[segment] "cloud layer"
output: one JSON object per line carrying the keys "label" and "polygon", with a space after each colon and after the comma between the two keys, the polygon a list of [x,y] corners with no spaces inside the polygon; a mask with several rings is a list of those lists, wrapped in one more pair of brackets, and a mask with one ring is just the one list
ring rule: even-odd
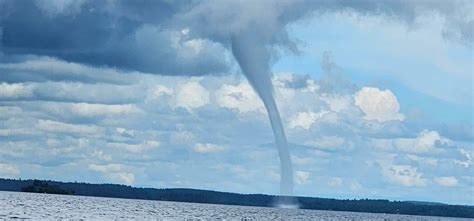
{"label": "cloud layer", "polygon": [[[102,93],[101,103],[87,103],[97,101],[73,87],[69,91],[61,84],[21,82],[26,88],[35,85],[31,96],[53,92],[59,89],[68,91],[63,97],[66,102],[53,99],[32,100],[11,96],[0,101],[3,126],[0,130],[2,162],[0,171],[3,176],[14,177],[46,176],[41,171],[54,165],[55,176],[47,176],[52,179],[76,180],[67,171],[83,175],[83,181],[96,182],[117,182],[126,184],[162,187],[188,187],[217,189],[231,191],[275,193],[278,179],[277,155],[272,146],[273,139],[266,115],[247,81],[231,76],[212,77],[199,79],[184,77],[170,77],[142,75],[143,79],[130,87],[137,87],[143,90],[131,90],[136,98],[120,104],[112,103],[117,97],[112,93]],[[410,119],[388,118],[381,120],[367,117],[357,100],[358,94],[367,87],[362,87],[351,93],[328,93],[320,90],[320,81],[308,77],[301,85],[297,74],[277,73],[274,78],[277,101],[280,104],[295,166],[296,193],[322,195],[327,190],[339,185],[341,197],[349,193],[354,196],[395,197],[386,188],[398,189],[400,194],[415,194],[426,189],[448,188],[455,186],[468,191],[470,185],[469,176],[472,169],[471,146],[445,137],[437,131],[409,129],[405,124]],[[108,84],[103,90],[119,90],[125,86]],[[369,102],[364,107],[374,111],[381,103]],[[251,187],[243,184],[257,178],[261,181]],[[92,85],[86,83],[76,83],[83,89]],[[2,87],[9,88],[17,83],[3,83]],[[396,94],[392,93],[389,99],[396,100]],[[372,87],[376,94],[384,91]]]}
{"label": "cloud layer", "polygon": [[346,1],[322,1],[288,0],[276,2],[266,0],[251,4],[245,1],[205,1],[201,2],[187,1],[174,2],[166,1],[147,1],[142,4],[134,4],[127,1],[59,1],[47,0],[43,1],[1,1],[0,6],[3,13],[0,19],[2,53],[19,56],[3,57],[3,60],[21,60],[22,55],[32,54],[58,57],[63,60],[84,63],[95,66],[107,66],[152,73],[171,75],[198,75],[224,73],[233,65],[229,60],[229,52],[224,48],[230,48],[230,37],[251,27],[256,37],[263,39],[266,44],[288,49],[294,52],[298,51],[294,42],[290,40],[285,27],[289,24],[302,18],[336,12],[352,12],[364,15],[373,15],[410,23],[418,16],[426,14],[435,14],[445,21],[443,36],[470,44],[473,39],[473,17],[470,15],[473,7],[468,1],[432,1],[428,2],[376,1],[366,0],[358,2]]}

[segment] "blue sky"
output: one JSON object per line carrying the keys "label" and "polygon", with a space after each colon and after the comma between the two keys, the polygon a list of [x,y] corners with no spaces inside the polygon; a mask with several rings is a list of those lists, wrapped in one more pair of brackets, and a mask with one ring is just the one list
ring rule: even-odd
{"label": "blue sky", "polygon": [[[327,6],[313,6],[311,14],[291,2],[276,6],[264,1],[260,4],[220,2],[186,3],[172,4],[167,1],[133,6],[129,2],[91,1],[0,1],[0,177],[33,178],[100,183],[117,183],[146,187],[188,187],[247,193],[279,194],[279,162],[272,132],[264,106],[241,72],[228,43],[229,35],[257,18],[266,27],[273,22],[272,11],[292,18],[264,29],[277,37],[268,43],[273,50],[271,67],[276,99],[287,135],[294,169],[296,195],[344,198],[385,198],[399,200],[421,200],[474,205],[473,86],[472,15],[467,14],[474,6],[468,1],[455,1],[450,11],[442,11],[443,1],[427,5],[384,2],[377,13],[371,13],[371,5]],[[194,18],[202,18],[213,25],[203,26]],[[260,7],[268,8],[268,15],[258,14]],[[240,13],[226,17],[230,8]],[[289,15],[309,13],[297,19]],[[295,45],[299,53],[291,52]]]}

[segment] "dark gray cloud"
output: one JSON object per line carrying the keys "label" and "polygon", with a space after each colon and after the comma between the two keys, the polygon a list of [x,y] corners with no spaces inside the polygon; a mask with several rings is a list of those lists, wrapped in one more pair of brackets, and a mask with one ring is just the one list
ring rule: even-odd
{"label": "dark gray cloud", "polygon": [[285,28],[287,24],[305,17],[331,12],[344,11],[352,11],[365,15],[381,16],[410,23],[416,16],[428,12],[432,12],[446,20],[445,36],[459,40],[464,43],[471,44],[473,38],[472,19],[469,15],[469,10],[473,4],[468,1],[378,1],[372,0],[350,1],[346,0],[322,1],[293,0],[252,2],[248,1],[107,1],[102,0],[92,1],[83,0],[77,1],[7,1],[0,2],[1,52],[6,55],[0,58],[2,63],[12,55],[25,54],[43,55],[60,58],[64,60],[99,66],[107,66],[168,75],[197,75],[221,73],[229,69],[230,63],[227,58],[226,48],[230,48],[230,38],[248,28],[255,30],[253,35],[257,36],[270,46],[278,46],[296,52],[297,48],[289,38]]}
{"label": "dark gray cloud", "polygon": [[137,71],[131,72],[123,71],[112,68],[106,68],[94,67],[90,65],[78,63],[74,63],[49,57],[44,57],[32,56],[14,55],[12,56],[5,56],[4,63],[0,62],[0,80],[3,82],[15,83],[16,82],[34,82],[57,81],[69,81],[91,83],[100,83],[102,82],[114,84],[120,84],[124,85],[128,84],[132,84],[137,81]]}
{"label": "dark gray cloud", "polygon": [[[6,54],[32,54],[56,57],[69,61],[84,63],[99,66],[107,66],[153,73],[198,75],[221,72],[226,70],[227,66],[223,50],[211,42],[202,40],[190,41],[180,29],[167,29],[165,24],[173,14],[179,10],[181,4],[172,4],[165,1],[141,1],[137,2],[121,1],[87,1],[74,13],[63,14],[48,8],[46,12],[34,1],[7,1],[2,9],[7,8],[8,12],[1,18],[0,25],[3,31],[2,38],[2,51]],[[69,4],[62,7],[71,7]]]}

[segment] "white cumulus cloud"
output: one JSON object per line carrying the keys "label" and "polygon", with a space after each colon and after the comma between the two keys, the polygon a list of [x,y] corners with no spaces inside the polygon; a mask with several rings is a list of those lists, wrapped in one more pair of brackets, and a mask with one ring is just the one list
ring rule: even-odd
{"label": "white cumulus cloud", "polygon": [[89,169],[97,172],[107,173],[112,172],[116,172],[122,170],[122,167],[124,167],[120,164],[108,164],[102,165],[94,164],[90,164],[89,167]]}
{"label": "white cumulus cloud", "polygon": [[100,116],[112,114],[125,114],[141,112],[139,108],[132,104],[114,105],[99,104],[83,103],[75,103],[71,105],[71,111],[76,114],[82,116],[86,116],[90,117],[95,116]]}
{"label": "white cumulus cloud", "polygon": [[372,139],[373,146],[379,149],[391,149],[395,148],[395,149],[410,153],[421,153],[438,152],[442,149],[442,145],[446,145],[451,143],[450,140],[440,135],[437,131],[423,130],[414,138],[405,138],[383,139]]}
{"label": "white cumulus cloud", "polygon": [[200,84],[199,80],[192,79],[182,84],[178,85],[176,92],[175,99],[175,106],[184,108],[190,112],[194,109],[204,106],[210,103],[210,99],[209,96],[210,94],[208,90]]}
{"label": "white cumulus cloud", "polygon": [[113,173],[106,175],[111,179],[116,180],[119,182],[124,183],[130,185],[131,183],[132,185],[135,180],[135,175],[132,173],[123,172],[119,172],[117,173]]}
{"label": "white cumulus cloud", "polygon": [[415,167],[408,165],[391,165],[382,170],[383,175],[387,178],[392,182],[398,184],[409,187],[414,186],[419,187],[426,186],[426,181],[427,180],[422,177],[423,173],[416,171],[419,170]]}
{"label": "white cumulus cloud", "polygon": [[30,86],[20,83],[9,84],[4,82],[3,81],[0,85],[0,98],[14,98],[27,97],[31,97],[33,93],[33,88]]}
{"label": "white cumulus cloud", "polygon": [[434,178],[434,181],[438,184],[442,186],[451,187],[457,186],[458,185],[458,181],[455,177],[449,176],[447,177],[438,177]]}
{"label": "white cumulus cloud", "polygon": [[88,167],[90,170],[104,174],[105,177],[112,180],[122,183],[129,184],[129,185],[133,183],[135,179],[135,177],[133,173],[123,171],[125,166],[121,164],[106,164],[102,165],[96,164],[90,164]]}
{"label": "white cumulus cloud", "polygon": [[110,154],[106,154],[104,151],[100,150],[94,150],[91,155],[96,158],[100,160],[107,161],[111,161],[112,159],[112,158]]}
{"label": "white cumulus cloud", "polygon": [[450,143],[450,140],[441,136],[438,132],[434,131],[424,130],[418,134],[418,136],[414,139],[399,139],[395,140],[395,146],[399,149],[408,152],[430,152],[434,151],[439,148],[438,145],[441,144],[441,145]]}
{"label": "white cumulus cloud", "polygon": [[332,179],[331,177],[327,183],[330,187],[338,187],[342,186],[343,182],[343,179],[339,177],[332,177]]}
{"label": "white cumulus cloud", "polygon": [[335,95],[331,96],[326,95],[321,97],[321,99],[327,103],[332,111],[336,112],[340,112],[350,108],[352,104],[352,100],[350,96]]}
{"label": "white cumulus cloud", "polygon": [[250,85],[246,82],[242,82],[236,85],[225,84],[221,87],[215,92],[217,103],[220,107],[223,107],[231,109],[235,109],[239,111],[239,113],[243,113],[255,111],[256,112],[265,113],[265,110],[263,104]]}
{"label": "white cumulus cloud", "polygon": [[211,153],[223,151],[225,148],[222,146],[216,144],[206,143],[197,143],[193,148],[194,151],[200,153]]}
{"label": "white cumulus cloud", "polygon": [[116,132],[122,136],[134,137],[133,136],[135,135],[135,131],[133,130],[127,130],[129,129],[118,127],[120,128],[116,128]]}
{"label": "white cumulus cloud", "polygon": [[317,120],[321,118],[326,114],[328,113],[327,111],[313,112],[309,111],[307,112],[300,112],[295,115],[289,119],[288,125],[290,129],[294,129],[298,127],[308,130]]}
{"label": "white cumulus cloud", "polygon": [[154,149],[159,147],[160,145],[161,144],[157,141],[154,141],[151,140],[143,142],[136,144],[123,143],[113,142],[109,142],[107,145],[107,146],[112,148],[123,149],[129,152],[134,153],[142,153],[148,150]]}
{"label": "white cumulus cloud", "polygon": [[20,171],[17,166],[9,164],[1,163],[0,164],[0,174],[7,175],[17,175],[21,172]]}
{"label": "white cumulus cloud", "polygon": [[469,168],[474,162],[473,163],[472,151],[470,152],[467,150],[463,148],[459,149],[459,151],[465,158],[465,160],[457,160],[453,161],[457,164],[465,168]]}
{"label": "white cumulus cloud", "polygon": [[310,173],[305,171],[295,171],[295,179],[296,183],[300,185],[305,184],[307,184],[309,181],[310,177]]}
{"label": "white cumulus cloud", "polygon": [[154,86],[148,90],[148,96],[151,96],[153,98],[158,98],[164,95],[172,95],[174,93],[173,89],[167,87],[162,85],[156,85]]}
{"label": "white cumulus cloud", "polygon": [[382,91],[377,88],[371,87],[363,87],[360,91],[356,92],[355,97],[355,105],[359,107],[365,114],[365,119],[370,120],[376,120],[380,122],[390,121],[397,120],[401,121],[405,119],[405,116],[399,112],[400,106],[396,97],[389,89]]}

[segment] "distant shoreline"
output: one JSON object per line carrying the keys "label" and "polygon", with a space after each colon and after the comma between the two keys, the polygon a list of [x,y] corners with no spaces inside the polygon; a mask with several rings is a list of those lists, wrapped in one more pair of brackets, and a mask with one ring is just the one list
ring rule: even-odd
{"label": "distant shoreline", "polygon": [[[153,200],[183,202],[247,206],[274,207],[277,201],[281,201],[285,197],[260,194],[245,194],[222,192],[206,190],[179,188],[166,189],[144,188],[140,188],[116,184],[96,184],[42,180],[36,182],[42,182],[55,187],[72,190],[74,195],[133,199]],[[300,209],[341,211],[354,212],[378,213],[448,217],[474,218],[474,206],[458,205],[452,205],[437,203],[409,201],[394,201],[375,199],[348,200],[308,197],[293,197],[297,202]],[[33,185],[34,180],[28,180],[6,179],[0,178],[0,191],[10,191],[21,192],[23,187]]]}

